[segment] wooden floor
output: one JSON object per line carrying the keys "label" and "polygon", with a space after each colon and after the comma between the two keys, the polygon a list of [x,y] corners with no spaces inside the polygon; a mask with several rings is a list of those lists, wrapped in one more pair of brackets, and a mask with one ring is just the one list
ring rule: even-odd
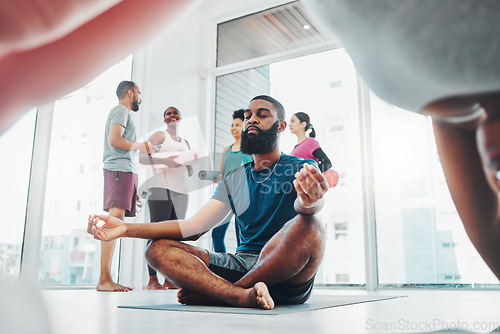
{"label": "wooden floor", "polygon": [[[45,290],[41,293],[47,309],[52,334],[84,333],[89,334],[173,333],[192,334],[278,333],[417,333],[438,331],[449,328],[469,329],[467,332],[484,333],[492,332],[496,328],[500,327],[500,291],[444,290],[383,290],[369,293],[363,290],[343,290],[320,288],[315,288],[314,293],[334,297],[340,295],[396,295],[409,297],[369,303],[358,304],[306,312],[268,316],[260,315],[186,312],[126,309],[117,308],[118,305],[165,304],[176,302],[176,291],[157,291],[137,290],[126,293],[101,293],[91,290]],[[443,333],[451,333],[459,331],[446,331]]]}

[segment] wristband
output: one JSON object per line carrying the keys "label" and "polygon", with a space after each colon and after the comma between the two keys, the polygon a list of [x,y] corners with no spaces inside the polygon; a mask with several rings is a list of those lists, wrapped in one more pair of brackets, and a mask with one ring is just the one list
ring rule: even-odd
{"label": "wristband", "polygon": [[319,200],[314,203],[313,204],[308,206],[304,205],[300,197],[298,197],[298,199],[299,203],[302,208],[309,209],[314,207],[318,204]]}

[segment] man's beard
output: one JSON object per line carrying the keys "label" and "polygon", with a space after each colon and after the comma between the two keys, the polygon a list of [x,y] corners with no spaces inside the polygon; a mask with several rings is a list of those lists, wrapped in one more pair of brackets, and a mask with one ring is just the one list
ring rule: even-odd
{"label": "man's beard", "polygon": [[240,149],[242,153],[247,154],[265,154],[269,153],[276,147],[277,143],[278,131],[279,125],[279,121],[277,121],[267,130],[261,130],[260,128],[257,134],[248,134],[248,130],[253,126],[249,126],[246,130],[242,132],[241,139],[241,144]]}
{"label": "man's beard", "polygon": [[134,100],[132,103],[132,108],[131,110],[135,112],[137,112],[139,109],[139,105],[140,105],[138,100]]}

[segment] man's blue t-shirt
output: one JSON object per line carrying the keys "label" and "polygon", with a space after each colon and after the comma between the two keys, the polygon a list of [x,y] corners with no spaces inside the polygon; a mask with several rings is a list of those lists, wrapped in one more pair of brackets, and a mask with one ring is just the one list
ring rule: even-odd
{"label": "man's blue t-shirt", "polygon": [[318,167],[314,160],[301,158],[283,154],[278,161],[262,171],[255,171],[252,166],[252,161],[229,172],[219,183],[212,197],[230,206],[228,191],[236,211],[235,221],[239,228],[240,232],[239,236],[240,244],[236,251],[256,251],[260,252],[263,247],[281,228],[287,222],[298,214],[294,209],[294,201],[298,197],[293,183],[295,173],[302,169],[304,162]]}

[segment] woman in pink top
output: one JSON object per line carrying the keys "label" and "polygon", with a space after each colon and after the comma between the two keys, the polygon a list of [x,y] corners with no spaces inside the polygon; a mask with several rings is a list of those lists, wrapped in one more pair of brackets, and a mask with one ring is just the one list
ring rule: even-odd
{"label": "woman in pink top", "polygon": [[[298,140],[298,144],[294,148],[290,154],[296,156],[306,159],[312,159],[317,162],[321,172],[325,172],[332,166],[331,162],[318,143],[314,138],[316,136],[315,131],[310,121],[310,117],[304,112],[296,112],[291,118],[289,126],[291,133],[297,136]],[[305,136],[308,130],[311,130],[309,137]]]}

